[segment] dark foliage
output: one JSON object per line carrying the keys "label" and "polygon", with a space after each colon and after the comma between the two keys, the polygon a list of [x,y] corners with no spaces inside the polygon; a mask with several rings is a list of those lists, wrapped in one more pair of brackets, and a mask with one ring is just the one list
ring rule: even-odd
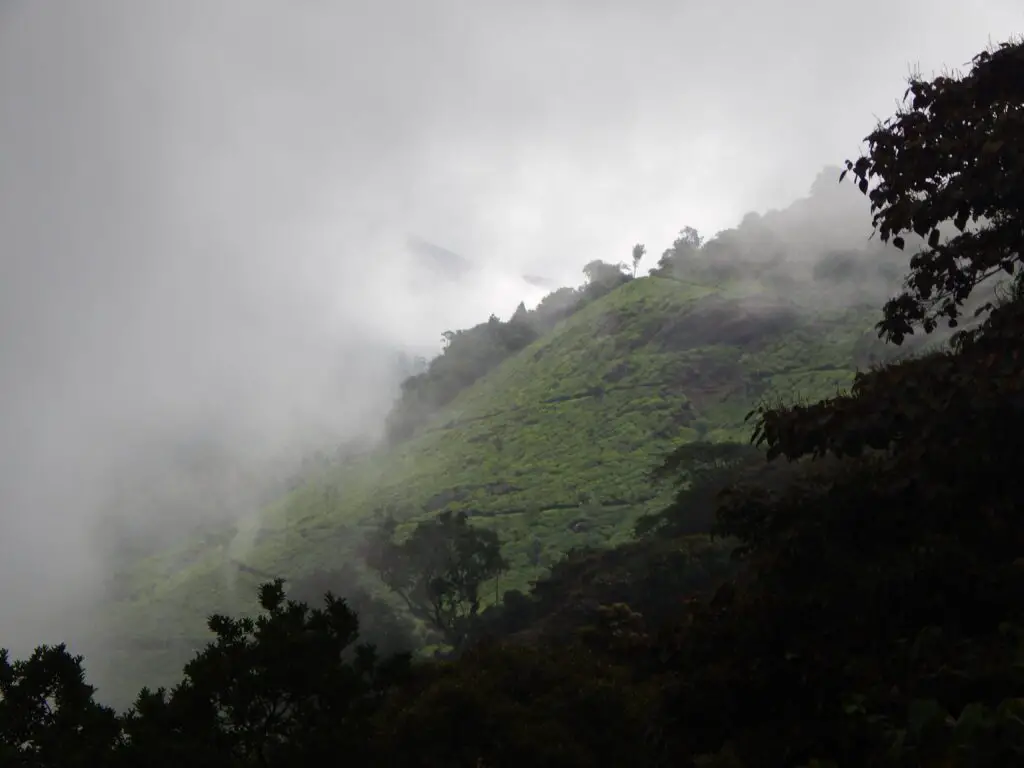
{"label": "dark foliage", "polygon": [[[870,201],[880,239],[904,249],[908,232],[927,239],[925,246],[912,257],[905,291],[886,304],[878,332],[898,344],[918,326],[930,333],[944,316],[951,327],[956,327],[964,303],[981,282],[1003,270],[1012,275],[1021,257],[1022,228],[1021,211],[1024,207],[1024,80],[1024,49],[1019,42],[1009,42],[975,57],[971,71],[962,77],[944,76],[932,80],[912,79],[905,95],[911,98],[904,108],[866,137],[869,152],[846,166]],[[939,228],[951,221],[958,233],[947,239]]]}
{"label": "dark foliage", "polygon": [[86,767],[101,764],[121,742],[120,725],[114,711],[93,701],[94,688],[85,682],[81,656],[72,656],[64,645],[39,647],[28,659],[11,662],[6,651],[0,650],[0,765],[30,768],[55,765]]}
{"label": "dark foliage", "polygon": [[391,515],[383,519],[367,539],[364,550],[366,564],[388,588],[401,598],[411,613],[439,633],[448,645],[460,650],[473,633],[481,606],[481,587],[507,570],[508,564],[502,556],[500,542],[495,532],[472,526],[466,514],[444,511],[432,519],[419,523],[404,541],[396,541],[397,522]]}
{"label": "dark foliage", "polygon": [[368,758],[365,725],[389,687],[409,676],[409,657],[400,655],[382,661],[371,646],[357,645],[358,619],[344,602],[326,594],[323,608],[310,610],[305,604],[285,599],[281,580],[262,586],[259,599],[265,614],[255,619],[213,616],[209,623],[217,638],[185,667],[183,682],[170,692],[142,690],[133,709],[125,718],[126,754],[141,765],[313,765],[343,754],[356,761]]}
{"label": "dark foliage", "polygon": [[373,645],[381,655],[389,656],[394,654],[413,651],[423,644],[415,625],[409,617],[382,599],[361,583],[357,569],[350,563],[343,563],[339,568],[329,571],[315,571],[300,578],[289,580],[288,592],[291,599],[311,605],[321,602],[324,595],[329,592],[344,598],[346,604],[359,618],[359,636],[362,641]]}
{"label": "dark foliage", "polygon": [[671,478],[677,487],[676,497],[670,505],[656,514],[643,517],[636,526],[636,533],[642,536],[654,533],[662,537],[671,537],[712,532],[720,493],[737,482],[745,470],[763,463],[764,453],[756,448],[745,444],[727,443],[709,443],[701,441],[684,445],[672,452],[653,474],[655,481]]}

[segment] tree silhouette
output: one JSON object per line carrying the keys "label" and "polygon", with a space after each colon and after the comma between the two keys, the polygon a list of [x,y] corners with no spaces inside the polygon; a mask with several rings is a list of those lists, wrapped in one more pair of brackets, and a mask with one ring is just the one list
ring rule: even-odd
{"label": "tree silhouette", "polygon": [[633,277],[636,277],[637,270],[640,262],[646,253],[646,247],[642,244],[637,244],[633,247],[632,254],[632,273]]}
{"label": "tree silhouette", "polygon": [[[963,77],[944,76],[929,80],[913,77],[905,94],[910,98],[895,116],[883,122],[867,138],[868,152],[855,161],[847,161],[841,178],[849,172],[870,200],[874,224],[881,240],[905,248],[905,233],[913,232],[926,239],[926,245],[911,258],[905,290],[885,305],[883,320],[878,324],[879,335],[899,344],[920,325],[929,334],[943,316],[955,328],[965,300],[980,283],[1002,271],[1012,275],[1021,258],[1022,225],[1020,211],[1024,209],[1024,166],[1021,162],[1021,136],[1024,131],[1024,49],[1019,42],[1008,42],[974,57],[971,71]],[[951,221],[958,233],[948,238],[939,228]]]}
{"label": "tree silhouette", "polygon": [[395,539],[397,523],[393,516],[385,517],[368,537],[364,550],[365,561],[387,587],[399,595],[413,614],[437,630],[455,649],[460,649],[470,635],[481,604],[481,586],[508,570],[508,564],[501,554],[501,545],[496,532],[471,526],[465,513],[445,511],[434,518],[418,523],[408,538],[400,542]]}
{"label": "tree silhouette", "polygon": [[317,764],[343,754],[358,764],[368,743],[365,726],[389,686],[408,675],[408,654],[381,660],[372,646],[357,644],[358,618],[345,603],[327,592],[322,608],[311,609],[304,603],[286,599],[282,579],[260,587],[260,604],[264,613],[254,619],[215,615],[208,621],[216,639],[184,667],[184,679],[172,692],[143,690],[124,722],[131,754],[167,765],[290,765]]}
{"label": "tree silhouette", "polygon": [[39,646],[27,660],[11,661],[6,650],[0,649],[0,766],[46,766],[57,765],[70,767],[101,765],[121,742],[120,727],[115,711],[94,702],[94,687],[85,682],[81,656],[72,656],[63,644],[55,646]]}

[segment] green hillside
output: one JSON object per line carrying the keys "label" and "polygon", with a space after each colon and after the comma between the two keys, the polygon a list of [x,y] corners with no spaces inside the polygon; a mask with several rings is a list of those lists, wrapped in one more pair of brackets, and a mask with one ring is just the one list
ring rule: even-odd
{"label": "green hillside", "polygon": [[852,378],[852,350],[870,321],[866,312],[845,311],[829,318],[804,316],[795,308],[780,304],[759,308],[740,297],[667,279],[649,278],[629,283],[577,313],[462,393],[415,437],[385,455],[372,456],[302,490],[268,516],[259,542],[246,561],[269,572],[293,572],[300,541],[304,568],[336,554],[329,534],[340,524],[354,524],[380,505],[412,518],[446,509],[465,510],[499,529],[522,584],[532,576],[527,549],[535,536],[545,547],[538,566],[547,566],[573,545],[613,543],[627,535],[634,521],[658,497],[646,474],[671,445],[705,435],[712,439],[741,436],[748,406],[766,392],[829,394]]}
{"label": "green hillside", "polygon": [[[707,242],[693,228],[685,228],[647,277],[635,279],[615,265],[594,260],[584,267],[585,285],[555,290],[532,311],[521,306],[506,323],[495,317],[470,329],[445,333],[446,349],[421,372],[407,379],[387,425],[388,441],[374,451],[319,467],[277,502],[236,525],[209,526],[179,544],[119,572],[110,582],[110,601],[97,615],[117,678],[150,679],[157,669],[171,674],[208,638],[204,619],[213,612],[254,611],[255,586],[278,575],[293,579],[361,561],[357,550],[379,510],[409,524],[444,510],[462,511],[498,533],[511,568],[494,587],[494,597],[509,589],[526,590],[576,547],[613,547],[630,541],[638,518],[666,507],[673,489],[653,482],[648,474],[675,446],[692,441],[744,441],[749,433],[743,417],[761,400],[814,400],[835,394],[875,360],[882,347],[873,330],[881,298],[898,285],[901,252],[870,242],[849,222],[863,215],[860,200],[837,194],[832,184],[816,183],[810,197],[762,217],[754,214]],[[365,586],[389,598],[373,578],[365,578]],[[821,231],[807,235],[808,221],[816,221]]]}
{"label": "green hillside", "polygon": [[652,484],[647,474],[674,445],[694,439],[744,439],[746,411],[763,397],[824,397],[850,382],[877,311],[869,307],[814,311],[768,294],[652,276],[628,282],[576,312],[460,393],[409,440],[321,473],[241,527],[202,532],[177,548],[149,558],[118,578],[114,622],[122,629],[118,663],[163,667],[153,654],[176,660],[203,641],[205,616],[216,610],[250,610],[254,585],[271,575],[294,577],[352,560],[364,526],[375,510],[385,507],[410,520],[445,509],[466,510],[481,524],[497,528],[513,569],[500,587],[524,589],[574,547],[613,545],[629,540],[637,518],[666,504],[670,489]]}

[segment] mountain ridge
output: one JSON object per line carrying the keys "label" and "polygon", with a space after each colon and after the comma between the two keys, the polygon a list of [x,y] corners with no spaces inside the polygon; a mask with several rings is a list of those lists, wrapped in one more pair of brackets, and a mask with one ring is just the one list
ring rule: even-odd
{"label": "mountain ridge", "polygon": [[[743,225],[704,243],[694,231],[684,230],[649,277],[635,278],[602,261],[587,264],[588,283],[578,289],[561,288],[530,313],[523,308],[505,324],[494,317],[466,332],[452,333],[446,351],[403,387],[403,398],[424,406],[403,435],[378,448],[315,468],[287,494],[242,524],[209,528],[117,575],[116,598],[106,611],[120,634],[119,665],[147,665],[139,651],[161,636],[167,659],[154,665],[176,671],[184,654],[207,636],[204,620],[209,613],[252,611],[256,584],[272,574],[294,580],[359,558],[358,547],[376,512],[391,511],[405,527],[444,510],[462,511],[499,534],[512,568],[499,589],[524,591],[574,550],[622,545],[632,540],[635,523],[668,504],[674,489],[651,483],[650,472],[673,447],[698,440],[746,441],[746,413],[762,399],[822,398],[850,385],[855,373],[886,353],[874,332],[883,267],[900,256],[893,248],[834,252],[823,246],[818,261],[787,264],[777,243],[763,253],[745,240]],[[448,382],[439,399],[417,399],[435,381]],[[763,234],[763,222],[747,218],[755,237]],[[829,291],[843,300],[827,301]]]}
{"label": "mountain ridge", "polygon": [[[717,292],[654,276],[625,284],[559,324],[557,329],[515,355],[462,392],[413,439],[320,472],[258,516],[246,551],[231,551],[240,529],[206,532],[186,547],[152,558],[135,570],[116,608],[129,639],[122,655],[145,658],[138,650],[166,631],[168,615],[180,639],[168,642],[168,667],[204,637],[204,617],[215,610],[250,610],[254,586],[271,574],[293,579],[357,557],[356,548],[377,508],[396,510],[406,525],[445,509],[466,511],[480,525],[497,529],[513,567],[502,588],[524,590],[574,548],[618,545],[630,541],[636,521],[667,503],[672,490],[651,484],[647,474],[671,446],[696,439],[744,439],[744,414],[759,396],[797,391],[825,396],[853,380],[852,351],[870,322],[867,309],[833,319],[831,331],[812,325],[741,354],[738,347],[719,345],[645,354],[642,350],[671,338],[654,333],[643,339],[644,321],[661,326],[666,317]],[[618,381],[587,388],[586,358],[605,366],[600,382],[609,374]],[[543,363],[562,388],[544,398],[530,399],[548,384],[538,373]],[[632,371],[621,371],[623,351],[641,340],[646,344],[631,347]],[[503,391],[507,407],[495,409],[493,400]],[[595,354],[595,339],[603,338],[606,355]],[[592,333],[602,320],[612,323],[600,334]],[[788,357],[808,357],[804,365]]]}

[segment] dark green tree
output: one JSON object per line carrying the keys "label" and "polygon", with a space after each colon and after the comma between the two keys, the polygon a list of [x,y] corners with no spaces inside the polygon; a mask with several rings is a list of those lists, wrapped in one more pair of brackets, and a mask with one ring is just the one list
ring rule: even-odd
{"label": "dark green tree", "polygon": [[216,638],[184,668],[184,679],[173,691],[143,689],[125,721],[129,756],[137,765],[284,766],[324,764],[342,755],[356,764],[366,764],[369,741],[365,728],[388,689],[409,674],[409,655],[399,655],[381,661],[372,645],[356,645],[359,620],[344,602],[327,593],[322,608],[310,609],[303,603],[286,599],[282,579],[260,587],[260,603],[265,613],[254,619],[214,615],[208,623]]}
{"label": "dark green tree", "polygon": [[289,581],[287,587],[290,598],[311,605],[321,601],[326,592],[342,597],[349,608],[358,616],[360,641],[374,645],[380,655],[385,657],[415,650],[420,643],[414,624],[407,614],[371,592],[363,585],[355,567],[347,561],[337,568],[326,570],[319,569]]}
{"label": "dark green tree", "polygon": [[86,682],[81,657],[71,655],[64,644],[56,646],[39,646],[27,660],[11,661],[6,650],[0,648],[0,765],[30,768],[57,766],[89,768],[107,764],[121,742],[120,726],[115,711],[94,701],[94,688]]}
{"label": "dark green tree", "polygon": [[652,479],[659,481],[670,480],[677,486],[674,501],[664,509],[640,518],[635,527],[636,535],[669,537],[712,532],[720,495],[726,489],[738,481],[745,471],[764,463],[764,452],[756,447],[741,443],[713,443],[698,441],[685,444],[674,450],[652,474]]}
{"label": "dark green tree", "polygon": [[418,523],[406,540],[396,541],[397,523],[393,516],[384,517],[367,539],[364,551],[365,561],[387,587],[399,595],[413,614],[441,633],[446,642],[458,650],[470,636],[481,607],[481,587],[498,577],[509,568],[501,553],[501,544],[496,532],[471,525],[465,512],[444,511],[436,517]]}
{"label": "dark green tree", "polygon": [[[867,152],[855,161],[847,161],[843,175],[849,172],[870,200],[874,224],[882,241],[904,248],[906,232],[926,238],[926,245],[911,257],[904,291],[884,305],[884,317],[878,325],[879,334],[898,344],[918,326],[929,334],[943,317],[952,328],[957,326],[965,302],[978,285],[1002,271],[1012,275],[1021,258],[1022,226],[1020,211],[1024,209],[1024,62],[1024,46],[1013,40],[976,56],[967,75],[911,79],[905,97],[910,97],[895,116],[881,123],[867,138]],[[956,232],[949,237],[941,228],[951,222]]]}

